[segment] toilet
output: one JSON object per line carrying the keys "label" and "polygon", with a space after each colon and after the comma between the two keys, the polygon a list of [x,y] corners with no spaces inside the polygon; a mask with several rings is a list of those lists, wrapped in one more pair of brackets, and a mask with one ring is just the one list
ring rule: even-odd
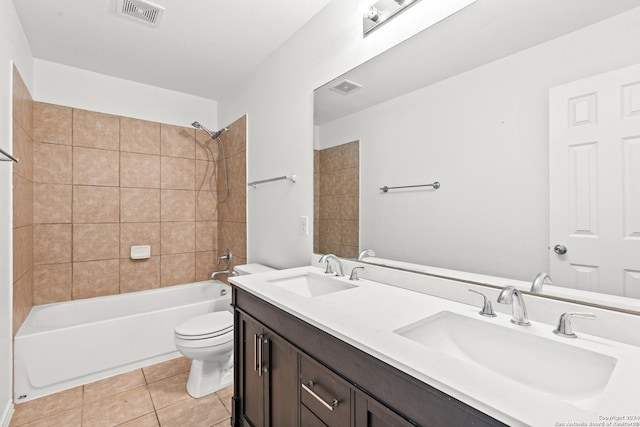
{"label": "toilet", "polygon": [[[176,347],[181,354],[193,360],[187,383],[187,393],[194,398],[202,397],[233,384],[233,316],[231,312],[226,310],[203,314],[190,319],[177,326],[174,331]],[[239,275],[252,274],[274,270],[261,264],[247,264],[234,267],[234,271]]]}

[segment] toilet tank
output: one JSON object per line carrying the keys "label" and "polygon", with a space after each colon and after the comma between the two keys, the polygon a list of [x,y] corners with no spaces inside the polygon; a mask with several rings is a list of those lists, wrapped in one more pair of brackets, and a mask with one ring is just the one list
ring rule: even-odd
{"label": "toilet tank", "polygon": [[234,266],[234,270],[239,276],[253,274],[261,273],[270,271],[274,271],[275,269],[261,264],[255,263],[249,263],[251,264],[246,264]]}

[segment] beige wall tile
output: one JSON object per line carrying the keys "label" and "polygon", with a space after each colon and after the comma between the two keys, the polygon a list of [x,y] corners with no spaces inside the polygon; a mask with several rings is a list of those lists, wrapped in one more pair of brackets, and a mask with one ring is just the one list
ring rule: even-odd
{"label": "beige wall tile", "polygon": [[160,260],[157,255],[148,259],[140,260],[120,259],[120,293],[134,292],[138,291],[154,289],[160,287]]}
{"label": "beige wall tile", "polygon": [[225,154],[229,156],[242,151],[246,150],[246,114],[228,126],[229,131],[222,134],[221,138],[225,146]]}
{"label": "beige wall tile", "polygon": [[13,172],[18,175],[28,180],[33,181],[33,140],[20,125],[17,120],[13,120],[13,153],[14,157],[18,158],[19,162],[13,164]]}
{"label": "beige wall tile", "polygon": [[120,258],[130,258],[131,246],[138,245],[151,245],[151,255],[154,256],[160,255],[160,222],[154,223],[121,223],[120,228]]}
{"label": "beige wall tile", "polygon": [[120,187],[160,188],[160,156],[144,154],[128,153],[121,152],[120,155]]}
{"label": "beige wall tile", "polygon": [[165,124],[161,124],[161,154],[164,156],[180,157],[194,159],[195,157],[195,129]]}
{"label": "beige wall tile", "polygon": [[119,224],[74,224],[73,229],[73,261],[110,260],[119,258],[120,237],[119,234]]}
{"label": "beige wall tile", "polygon": [[333,195],[326,196],[320,196],[319,201],[319,219],[341,219],[341,196]]}
{"label": "beige wall tile", "polygon": [[206,133],[202,131],[196,131],[195,134],[196,145],[195,146],[195,158],[201,160],[209,161],[216,157],[217,150],[217,142],[211,139],[211,137]]}
{"label": "beige wall tile", "polygon": [[210,251],[217,250],[217,222],[213,221],[203,221],[196,223],[196,235],[195,250],[200,252],[201,251]]}
{"label": "beige wall tile", "polygon": [[68,146],[54,144],[34,142],[33,178],[34,182],[46,183],[72,184],[72,148]]}
{"label": "beige wall tile", "polygon": [[162,255],[161,258],[161,286],[163,287],[181,284],[191,283],[195,281],[195,253],[184,253],[186,254]]}
{"label": "beige wall tile", "polygon": [[107,260],[83,262],[73,262],[73,282],[72,299],[78,299],[89,298],[99,296],[111,295],[119,293],[119,259]]}
{"label": "beige wall tile", "polygon": [[45,142],[57,144],[72,145],[72,108],[63,106],[38,102],[34,102],[34,139],[38,142]]}
{"label": "beige wall tile", "polygon": [[340,244],[340,220],[326,220],[320,219],[320,237],[321,243],[333,243]]}
{"label": "beige wall tile", "polygon": [[353,141],[348,143],[340,145],[341,149],[341,161],[340,168],[346,168],[359,167],[359,141]]}
{"label": "beige wall tile", "polygon": [[151,154],[160,154],[160,123],[124,117],[120,117],[120,151]]}
{"label": "beige wall tile", "polygon": [[189,159],[161,156],[161,188],[167,189],[195,190],[195,160]]}
{"label": "beige wall tile", "polygon": [[186,190],[167,190],[163,189],[161,192],[161,221],[195,221],[195,192]]}
{"label": "beige wall tile", "polygon": [[187,222],[165,222],[161,223],[161,254],[166,255],[180,253],[195,252],[195,236],[196,230],[194,221]]}
{"label": "beige wall tile", "polygon": [[114,186],[119,186],[119,152],[97,149],[77,147],[73,147],[73,183],[79,185]]}
{"label": "beige wall tile", "polygon": [[72,215],[72,186],[61,184],[34,184],[33,193],[33,223],[71,223]]}
{"label": "beige wall tile", "polygon": [[84,403],[97,400],[103,399],[129,390],[146,385],[145,379],[141,369],[137,369],[129,372],[84,385]]}
{"label": "beige wall tile", "polygon": [[340,225],[340,230],[341,238],[340,243],[343,245],[358,246],[359,242],[359,238],[358,221],[350,220],[341,220]]}
{"label": "beige wall tile", "polygon": [[15,65],[13,68],[13,85],[12,90],[13,100],[13,116],[31,137],[33,134],[33,100],[29,91]]}
{"label": "beige wall tile", "polygon": [[222,254],[227,248],[236,256],[246,258],[246,223],[218,222],[218,251]]}
{"label": "beige wall tile", "polygon": [[357,220],[359,219],[359,197],[356,195],[342,195],[344,196],[339,196],[341,201],[340,205],[341,217],[342,219]]}
{"label": "beige wall tile", "polygon": [[[247,180],[246,175],[246,151],[241,151],[227,157],[227,171],[230,187],[237,187],[241,186],[246,187]],[[219,184],[224,185],[223,168],[222,164],[219,165]]]}
{"label": "beige wall tile", "polygon": [[13,227],[15,228],[33,224],[33,183],[22,177],[14,173],[13,178]]}
{"label": "beige wall tile", "polygon": [[37,265],[33,267],[33,280],[34,302],[35,305],[47,304],[56,302],[69,301],[72,297],[72,263],[59,264]]}
{"label": "beige wall tile", "polygon": [[122,258],[120,261],[120,293],[132,292],[137,291],[158,288],[160,287],[160,256],[154,256],[145,260],[134,260]]}
{"label": "beige wall tile", "polygon": [[182,356],[174,359],[149,366],[143,368],[143,372],[147,383],[150,384],[175,375],[181,373],[189,371],[191,366],[191,359]]}
{"label": "beige wall tile", "polygon": [[235,186],[230,189],[229,197],[227,199],[225,203],[219,203],[217,207],[218,209],[218,220],[222,221],[239,222],[246,222],[246,192],[247,186],[243,185],[241,186]]}
{"label": "beige wall tile", "polygon": [[[196,281],[210,280],[212,272],[217,271],[217,251],[210,251],[206,252],[196,252]],[[221,264],[220,268],[223,269],[223,264]]]}
{"label": "beige wall tile", "polygon": [[34,304],[33,291],[33,278],[32,269],[29,269],[13,286],[13,337],[16,334],[26,318]]}
{"label": "beige wall tile", "polygon": [[341,194],[359,194],[359,168],[349,168],[343,170],[344,178],[343,177],[344,188],[344,192]]}
{"label": "beige wall tile", "polygon": [[319,163],[321,173],[332,172],[341,169],[342,162],[341,159],[341,145],[321,150],[320,153]]}
{"label": "beige wall tile", "polygon": [[160,190],[154,189],[120,188],[120,222],[160,222],[161,203]]}
{"label": "beige wall tile", "polygon": [[119,144],[120,132],[119,128],[120,124],[119,117],[113,115],[78,109],[73,109],[73,145],[78,146],[94,148],[99,148],[107,150],[119,150]]}
{"label": "beige wall tile", "polygon": [[81,408],[83,403],[82,398],[82,385],[54,394],[16,405],[16,410],[11,420],[11,425],[17,426],[45,418],[51,415],[75,408]]}
{"label": "beige wall tile", "polygon": [[84,405],[83,412],[83,425],[95,427],[108,426],[114,426],[140,417],[153,412],[154,410],[147,387],[142,386],[102,399],[90,402]]}
{"label": "beige wall tile", "polygon": [[87,186],[75,185],[73,188],[73,223],[117,223],[120,219],[120,190],[116,187],[109,187]]}
{"label": "beige wall tile", "polygon": [[72,248],[72,228],[71,224],[36,224],[33,228],[33,261],[34,265],[61,263],[66,263],[71,262]]}
{"label": "beige wall tile", "polygon": [[33,257],[33,226],[31,225],[26,226],[13,229],[13,278],[14,282],[19,279],[32,268],[34,260]]}
{"label": "beige wall tile", "polygon": [[204,187],[206,189],[196,192],[196,221],[209,221],[216,220],[217,216],[218,209],[217,208],[218,206],[214,200],[209,192],[208,187]]}

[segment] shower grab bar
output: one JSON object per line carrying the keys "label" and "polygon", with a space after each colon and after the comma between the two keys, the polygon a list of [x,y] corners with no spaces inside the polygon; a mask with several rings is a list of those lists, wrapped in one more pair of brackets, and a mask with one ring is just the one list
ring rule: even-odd
{"label": "shower grab bar", "polygon": [[19,162],[19,159],[16,158],[2,149],[0,147],[0,154],[1,154],[7,157],[5,158],[0,158],[0,161],[11,161],[17,163]]}
{"label": "shower grab bar", "polygon": [[392,187],[386,186],[379,188],[385,193],[386,193],[390,190],[397,189],[412,188],[421,187],[432,187],[435,189],[439,189],[440,187],[440,182],[436,182],[429,184],[414,185],[402,186],[398,186]]}
{"label": "shower grab bar", "polygon": [[278,177],[262,180],[250,182],[246,185],[256,188],[257,185],[265,183],[283,180],[288,180],[294,183],[296,182],[296,175],[294,174],[289,174],[291,175],[286,175]]}

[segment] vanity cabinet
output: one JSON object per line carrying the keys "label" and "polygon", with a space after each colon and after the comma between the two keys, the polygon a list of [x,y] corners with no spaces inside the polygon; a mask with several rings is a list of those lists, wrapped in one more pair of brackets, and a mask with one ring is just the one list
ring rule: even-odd
{"label": "vanity cabinet", "polygon": [[298,318],[235,286],[233,292],[235,347],[234,393],[232,413],[232,426],[307,427],[398,427],[503,426],[506,425]]}
{"label": "vanity cabinet", "polygon": [[234,326],[239,329],[242,345],[239,349],[236,344],[235,352],[241,354],[240,367],[243,382],[241,401],[243,402],[241,416],[244,425],[255,426],[297,426],[297,409],[294,403],[298,399],[297,388],[297,350],[276,334],[254,319],[246,315],[238,315]]}

